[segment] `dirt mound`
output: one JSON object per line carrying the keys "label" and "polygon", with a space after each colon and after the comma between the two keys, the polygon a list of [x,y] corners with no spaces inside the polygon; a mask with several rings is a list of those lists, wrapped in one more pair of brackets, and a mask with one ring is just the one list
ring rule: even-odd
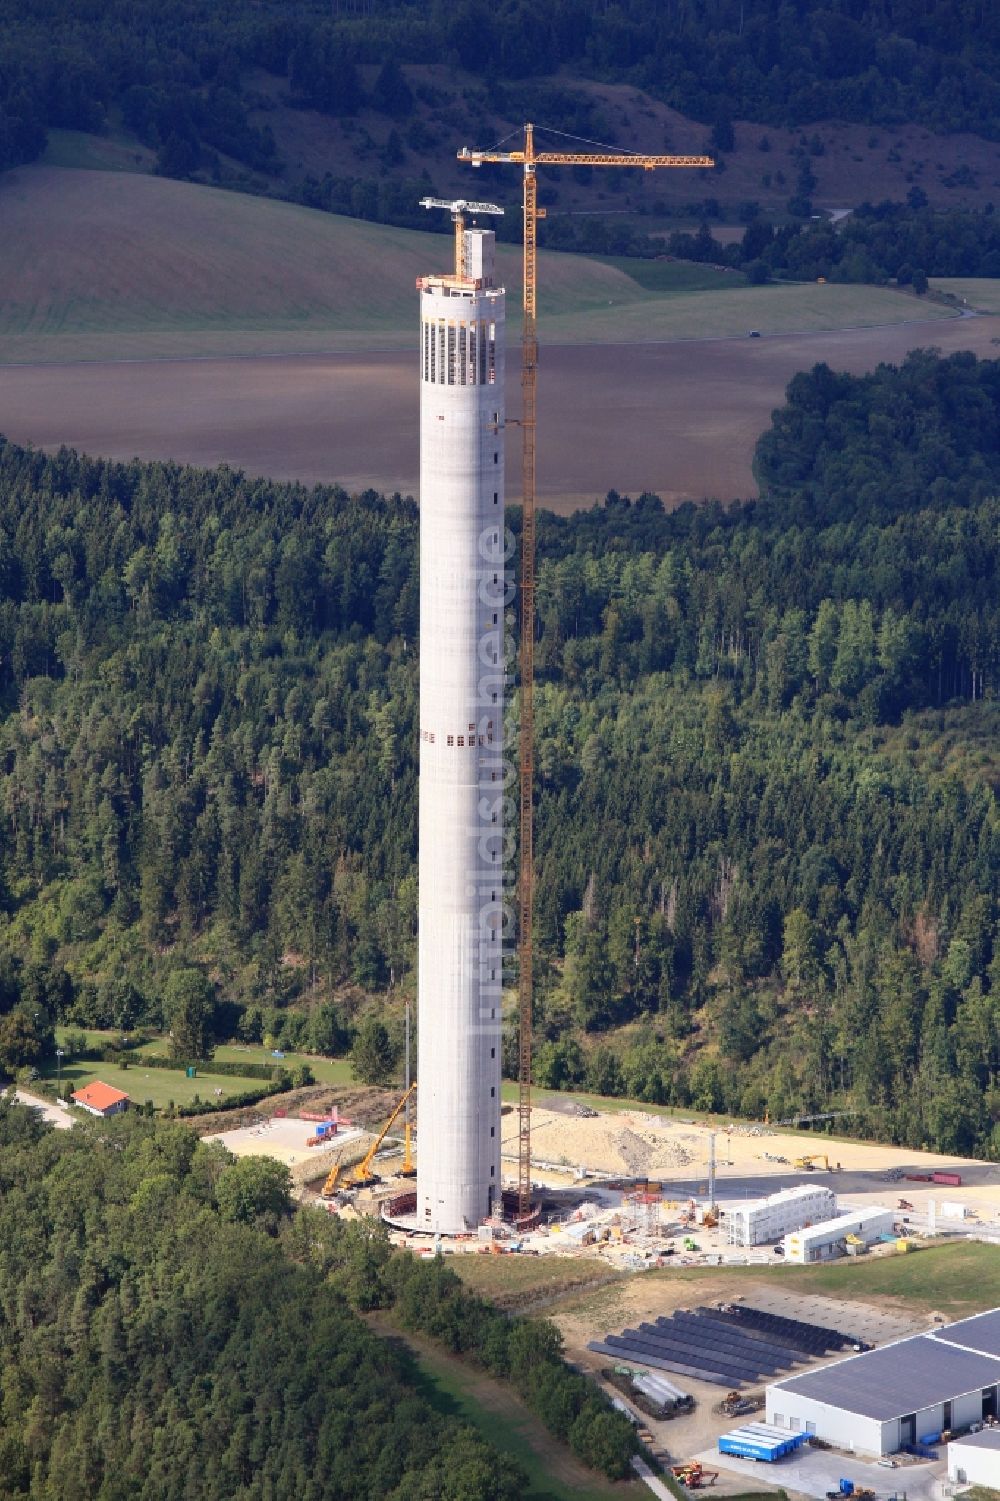
{"label": "dirt mound", "polygon": [[378,1087],[359,1086],[343,1088],[320,1084],[302,1087],[267,1097],[254,1106],[224,1111],[213,1111],[183,1119],[201,1134],[245,1128],[280,1115],[295,1116],[302,1109],[325,1111],[336,1105],[342,1116],[356,1124],[366,1128],[384,1122],[398,1101],[398,1093]]}
{"label": "dirt mound", "polygon": [[[580,1117],[549,1109],[538,1109],[533,1112],[533,1149],[536,1160],[638,1178],[651,1178],[702,1160],[705,1152],[694,1132],[680,1130],[674,1122],[640,1112],[628,1112]],[[502,1146],[507,1155],[517,1150],[517,1127],[512,1124],[505,1127]]]}

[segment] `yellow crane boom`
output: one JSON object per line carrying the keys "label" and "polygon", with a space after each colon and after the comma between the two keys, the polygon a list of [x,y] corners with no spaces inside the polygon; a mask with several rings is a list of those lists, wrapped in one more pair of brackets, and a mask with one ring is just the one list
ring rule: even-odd
{"label": "yellow crane boom", "polygon": [[368,1179],[374,1159],[388,1133],[417,1087],[415,1080],[405,1092],[396,1105],[371,1147],[354,1171],[353,1178],[354,1184],[359,1184]]}
{"label": "yellow crane boom", "polygon": [[457,159],[475,167],[488,163],[519,165],[523,171],[522,487],[520,684],[521,706],[519,737],[520,786],[519,809],[520,864],[519,871],[519,1177],[518,1184],[519,1214],[526,1215],[530,1209],[531,1173],[531,1039],[533,1004],[533,679],[534,645],[536,438],[538,344],[537,339],[537,223],[547,212],[537,204],[537,166],[579,166],[644,168],[707,168],[716,165],[711,157],[598,152],[535,151],[533,123],[524,124],[524,148],[511,151],[479,151],[464,147]]}
{"label": "yellow crane boom", "polygon": [[[396,1105],[373,1143],[361,1161],[347,1175],[344,1186],[351,1188],[361,1187],[371,1181],[371,1171],[374,1159],[391,1128],[418,1086],[415,1080],[407,1089]],[[322,1197],[329,1197],[336,1191],[340,1178],[340,1161],[338,1161],[329,1174],[322,1191]],[[411,1168],[411,1143],[409,1123],[407,1123],[405,1139],[404,1168]]]}

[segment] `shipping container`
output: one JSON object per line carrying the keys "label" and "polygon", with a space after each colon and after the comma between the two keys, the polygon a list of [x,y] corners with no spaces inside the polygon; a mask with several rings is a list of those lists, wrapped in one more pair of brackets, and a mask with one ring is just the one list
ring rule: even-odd
{"label": "shipping container", "polygon": [[808,1434],[804,1432],[784,1433],[771,1425],[763,1423],[751,1423],[721,1436],[718,1441],[718,1452],[770,1463],[796,1451],[807,1441]]}

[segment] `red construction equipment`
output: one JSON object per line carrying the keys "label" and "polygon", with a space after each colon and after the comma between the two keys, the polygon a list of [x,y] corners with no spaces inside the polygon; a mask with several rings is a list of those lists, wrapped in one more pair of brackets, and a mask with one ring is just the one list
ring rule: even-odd
{"label": "red construction equipment", "polygon": [[706,1470],[700,1461],[691,1461],[683,1464],[671,1467],[671,1474],[683,1485],[691,1490],[701,1489],[715,1484],[719,1475],[718,1471]]}

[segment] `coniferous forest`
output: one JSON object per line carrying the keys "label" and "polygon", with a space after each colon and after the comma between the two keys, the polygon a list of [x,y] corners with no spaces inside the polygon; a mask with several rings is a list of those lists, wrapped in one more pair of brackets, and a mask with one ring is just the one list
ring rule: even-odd
{"label": "coniferous forest", "polygon": [[[857,1109],[856,1130],[950,1151],[1000,1152],[1000,946],[997,942],[1000,490],[1000,363],[924,352],[861,379],[818,368],[796,377],[756,455],[761,501],[685,506],[669,515],[652,495],[540,521],[538,600],[538,1007],[536,1074],[540,1083],[776,1119],[811,1108]],[[41,454],[0,446],[0,870],[0,1062],[13,1069],[51,1046],[51,1025],[160,1026],[170,974],[195,964],[215,987],[217,1033],[337,1048],[371,1011],[392,1017],[415,984],[417,517],[410,501],[253,481],[235,473]]]}

